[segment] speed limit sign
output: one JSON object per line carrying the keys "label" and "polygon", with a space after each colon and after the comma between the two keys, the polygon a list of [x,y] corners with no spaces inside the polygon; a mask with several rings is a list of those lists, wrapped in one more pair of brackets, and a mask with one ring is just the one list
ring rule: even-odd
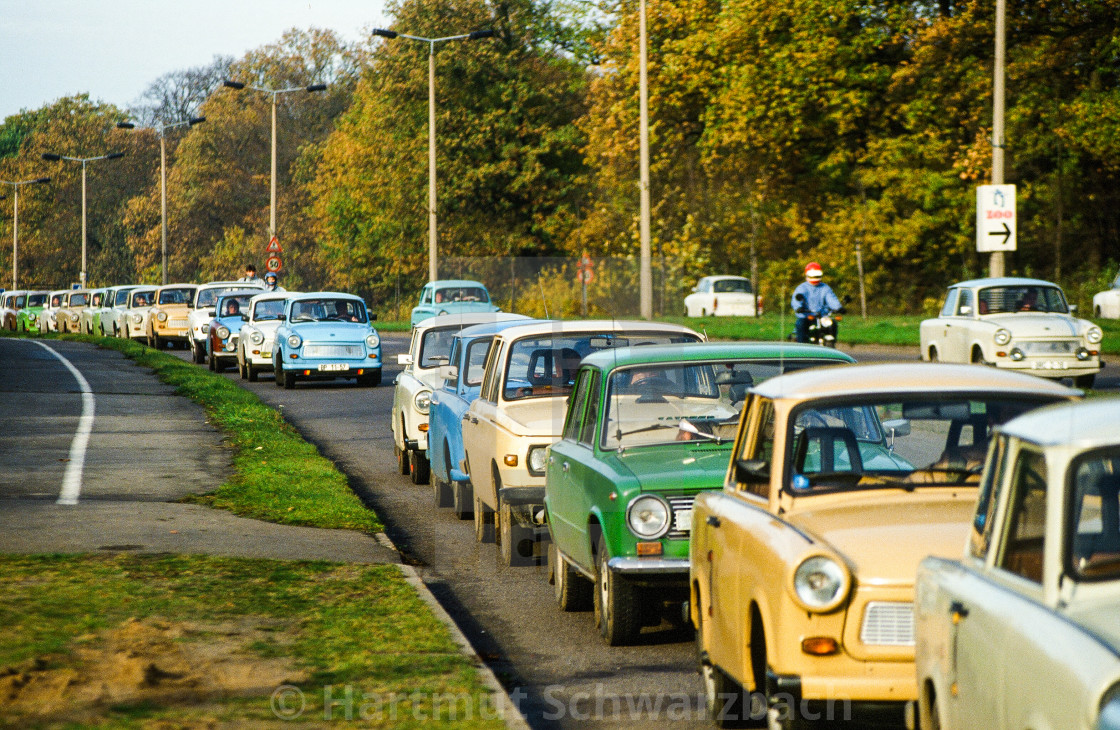
{"label": "speed limit sign", "polygon": [[271,256],[265,261],[266,271],[275,273],[280,271],[282,267],[282,260],[277,256]]}

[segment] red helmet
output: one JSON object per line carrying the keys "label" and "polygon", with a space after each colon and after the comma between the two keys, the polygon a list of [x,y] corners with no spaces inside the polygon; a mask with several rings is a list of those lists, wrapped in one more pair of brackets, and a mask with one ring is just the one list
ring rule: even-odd
{"label": "red helmet", "polygon": [[821,267],[817,262],[811,262],[805,266],[805,275],[808,280],[820,280],[824,274]]}

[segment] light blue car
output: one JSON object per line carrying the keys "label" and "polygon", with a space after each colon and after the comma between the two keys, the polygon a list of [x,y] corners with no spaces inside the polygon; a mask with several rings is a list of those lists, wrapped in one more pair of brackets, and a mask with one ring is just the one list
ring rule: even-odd
{"label": "light blue car", "polygon": [[427,318],[452,314],[457,314],[501,311],[491,301],[489,293],[484,284],[470,280],[437,280],[426,285],[422,288],[419,304],[411,310],[411,322],[412,326]]}
{"label": "light blue car", "polygon": [[364,301],[356,295],[336,292],[313,292],[293,295],[288,299],[275,336],[272,361],[277,385],[289,389],[294,388],[297,379],[304,380],[355,378],[359,385],[374,386],[380,384],[382,376],[382,350],[380,338],[373,326]]}
{"label": "light blue car", "polygon": [[509,327],[524,324],[526,320],[510,320],[499,322],[476,325],[463,329],[451,344],[449,365],[441,368],[444,379],[442,385],[432,391],[429,409],[428,456],[430,463],[430,477],[438,507],[452,507],[460,520],[473,518],[473,493],[468,475],[459,468],[465,456],[461,426],[462,420],[471,403],[479,396],[486,356],[495,334]]}

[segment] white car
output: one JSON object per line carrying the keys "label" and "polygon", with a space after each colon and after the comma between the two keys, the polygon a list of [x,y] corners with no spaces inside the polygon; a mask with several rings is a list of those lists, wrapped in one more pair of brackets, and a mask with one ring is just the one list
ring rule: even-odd
{"label": "white car", "polygon": [[462,471],[469,476],[473,491],[476,539],[482,542],[497,541],[504,565],[525,564],[534,559],[536,537],[543,533],[545,465],[549,447],[560,438],[574,376],[583,357],[593,352],[632,345],[692,343],[704,340],[701,335],[684,326],[644,321],[594,320],[586,321],[537,321],[504,329],[496,335],[488,353],[479,397],[471,403],[461,423],[465,457]]}
{"label": "white car", "polygon": [[115,328],[119,337],[147,343],[146,327],[148,315],[154,301],[154,297],[158,287],[152,286],[139,286],[129,291],[128,296],[127,306],[119,310],[115,324]]}
{"label": "white car", "polygon": [[1087,320],[1076,318],[1061,289],[1055,284],[1037,279],[1002,277],[965,281],[950,286],[939,316],[920,323],[921,356],[924,360],[991,365],[1002,369],[1017,370],[1048,378],[1072,378],[1077,387],[1090,388],[1102,366],[1100,358],[1101,329]]}
{"label": "white car", "polygon": [[283,314],[285,300],[296,292],[267,292],[253,296],[249,302],[247,320],[241,327],[238,341],[237,360],[239,373],[242,378],[252,382],[257,381],[259,372],[273,372],[272,352],[275,332],[280,323],[279,315]]}
{"label": "white car", "polygon": [[428,417],[431,394],[442,382],[439,367],[449,362],[451,344],[455,336],[465,328],[473,325],[510,320],[530,320],[527,316],[500,312],[482,312],[438,316],[421,320],[413,329],[409,352],[397,355],[398,364],[405,367],[394,381],[394,393],[391,411],[391,424],[394,446],[400,472],[409,475],[414,484],[423,484],[429,481],[430,464],[427,456],[428,444]]}
{"label": "white car", "polygon": [[752,317],[762,313],[761,298],[754,294],[750,280],[744,277],[728,275],[704,276],[684,299],[686,317],[724,316]]}
{"label": "white car", "polygon": [[1114,399],[1098,399],[1037,409],[1006,423],[988,454],[971,531],[961,559],[926,558],[917,571],[915,612],[915,655],[921,728],[1076,728],[1086,730],[1120,727],[1120,404]]}
{"label": "white car", "polygon": [[16,331],[16,327],[18,311],[22,308],[25,301],[27,292],[24,290],[11,290],[0,293],[0,328]]}
{"label": "white car", "polygon": [[1110,289],[1096,294],[1093,298],[1093,316],[1098,319],[1105,318],[1109,318],[1113,319],[1120,318],[1120,275],[1119,273],[1112,283]]}
{"label": "white car", "polygon": [[199,286],[188,310],[187,321],[188,326],[187,340],[194,364],[201,364],[207,361],[207,338],[210,322],[215,316],[215,305],[219,296],[225,292],[253,289],[267,290],[262,280],[252,282],[222,281],[209,282]]}
{"label": "white car", "polygon": [[94,331],[94,315],[103,305],[106,289],[102,288],[91,290],[88,302],[85,308],[79,311],[79,315],[78,332],[91,335],[100,334]]}
{"label": "white car", "polygon": [[39,318],[39,329],[40,333],[59,332],[58,321],[58,312],[65,303],[68,295],[71,290],[67,289],[51,291],[46,304],[43,309]]}
{"label": "white car", "polygon": [[122,337],[122,328],[125,311],[129,308],[130,294],[139,285],[125,285],[113,288],[112,299],[107,301],[108,310],[102,314],[102,326],[105,334],[115,337]]}

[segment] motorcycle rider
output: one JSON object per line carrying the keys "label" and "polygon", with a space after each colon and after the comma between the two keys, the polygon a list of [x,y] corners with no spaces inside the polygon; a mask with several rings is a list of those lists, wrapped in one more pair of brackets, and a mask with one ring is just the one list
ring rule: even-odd
{"label": "motorcycle rider", "polygon": [[791,305],[796,315],[795,328],[796,342],[807,343],[809,339],[810,316],[819,317],[844,310],[842,303],[830,286],[823,282],[823,270],[817,262],[809,262],[805,268],[806,281],[797,286],[792,295]]}

